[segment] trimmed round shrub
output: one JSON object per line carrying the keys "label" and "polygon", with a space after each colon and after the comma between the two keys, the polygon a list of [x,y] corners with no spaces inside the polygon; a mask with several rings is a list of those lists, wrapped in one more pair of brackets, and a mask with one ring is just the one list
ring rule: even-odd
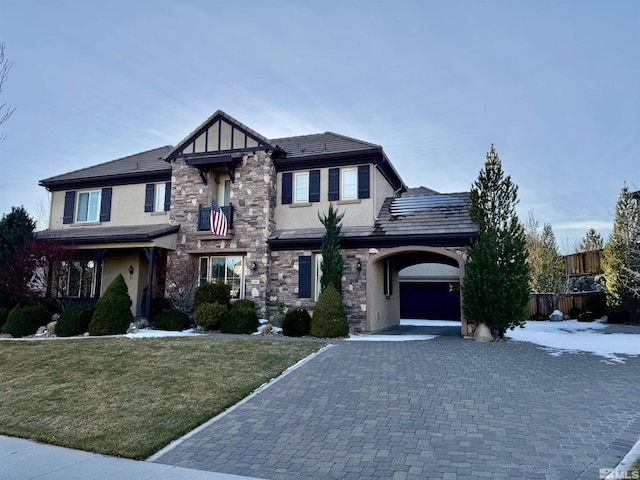
{"label": "trimmed round shrub", "polygon": [[207,303],[209,304],[204,304],[198,307],[194,314],[194,319],[197,326],[206,331],[220,330],[223,318],[228,312],[226,305],[221,305],[217,303]]}
{"label": "trimmed round shrub", "polygon": [[51,320],[51,314],[48,309],[41,305],[31,305],[33,306],[15,307],[9,314],[7,320],[4,326],[4,332],[16,337],[22,337],[36,334],[39,327],[47,325]]}
{"label": "trimmed round shrub", "polygon": [[222,333],[243,334],[250,334],[256,332],[258,327],[260,324],[254,309],[242,308],[244,307],[236,308],[234,307],[223,317],[220,329]]}
{"label": "trimmed round shrub", "polygon": [[223,282],[218,281],[211,283],[204,283],[197,287],[194,296],[194,303],[193,307],[195,311],[202,305],[208,303],[217,303],[224,306],[229,310],[230,300],[230,291],[231,287]]}
{"label": "trimmed round shrub", "polygon": [[111,283],[106,290],[97,303],[96,308],[88,328],[90,335],[105,335],[124,334],[133,320],[133,315],[130,309],[132,302],[123,276],[120,273]]}
{"label": "trimmed round shrub", "polygon": [[73,306],[63,310],[56,324],[56,335],[60,337],[66,337],[82,335],[88,331],[88,327],[95,309],[93,307]]}
{"label": "trimmed round shrub", "polygon": [[190,323],[188,315],[180,310],[174,309],[166,309],[158,314],[155,319],[155,325],[157,330],[180,331],[187,329]]}
{"label": "trimmed round shrub", "polygon": [[345,313],[341,296],[331,282],[323,291],[320,295],[316,304],[311,321],[310,334],[315,337],[322,338],[334,338],[347,336],[349,332],[349,324]]}
{"label": "trimmed round shrub", "polygon": [[585,298],[583,307],[585,311],[591,311],[596,318],[600,318],[607,314],[606,300],[606,296],[604,292],[597,292],[595,293],[591,293]]}
{"label": "trimmed round shrub", "polygon": [[50,315],[61,312],[61,309],[56,305],[47,299],[42,297],[30,297],[24,302],[23,306],[35,306],[40,305],[47,309]]}
{"label": "trimmed round shrub", "polygon": [[580,322],[591,322],[595,320],[595,317],[593,313],[589,311],[584,311],[577,316],[577,320]]}
{"label": "trimmed round shrub", "polygon": [[236,309],[251,310],[255,311],[256,309],[255,303],[253,300],[247,299],[237,299],[232,305],[232,309]]}
{"label": "trimmed round shrub", "polygon": [[295,337],[309,336],[311,323],[311,317],[306,309],[302,308],[302,309],[291,310],[287,312],[282,321],[283,334],[286,336]]}

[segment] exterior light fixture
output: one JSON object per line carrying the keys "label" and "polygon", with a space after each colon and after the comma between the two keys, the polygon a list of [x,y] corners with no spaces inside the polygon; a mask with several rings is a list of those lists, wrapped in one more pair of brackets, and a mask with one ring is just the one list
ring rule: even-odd
{"label": "exterior light fixture", "polygon": [[362,265],[360,261],[359,260],[356,264],[356,268],[358,272],[361,272],[362,268]]}
{"label": "exterior light fixture", "polygon": [[134,272],[134,268],[133,265],[130,265],[129,267],[129,271],[130,277],[132,276]]}

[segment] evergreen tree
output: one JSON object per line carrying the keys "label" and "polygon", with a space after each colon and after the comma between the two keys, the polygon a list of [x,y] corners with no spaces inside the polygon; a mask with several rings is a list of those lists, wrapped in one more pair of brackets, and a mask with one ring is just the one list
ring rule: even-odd
{"label": "evergreen tree", "polygon": [[97,302],[95,311],[88,326],[88,330],[91,335],[106,335],[125,334],[130,324],[134,319],[131,310],[132,301],[129,295],[127,286],[122,274],[119,274],[109,285],[103,294]]}
{"label": "evergreen tree", "polygon": [[343,259],[340,250],[341,223],[344,213],[338,214],[337,209],[334,209],[333,203],[330,202],[328,214],[321,217],[318,213],[318,217],[326,230],[323,236],[321,250],[322,255],[321,276],[321,293],[326,288],[329,283],[333,283],[334,286],[340,293],[341,289],[341,281],[343,270]]}
{"label": "evergreen tree", "polygon": [[477,242],[469,251],[469,259],[462,288],[464,301],[463,308],[465,315],[476,324],[482,323],[496,330],[500,338],[508,330],[524,324],[529,296],[529,270],[527,264],[527,249],[524,229],[517,216],[515,210],[517,203],[517,187],[511,180],[510,176],[504,176],[500,160],[492,144],[491,151],[487,154],[485,166],[471,189],[471,219],[479,226],[479,237]]}
{"label": "evergreen tree", "polygon": [[592,228],[587,231],[584,238],[583,238],[576,251],[576,253],[585,252],[602,249],[604,244],[602,236]]}
{"label": "evergreen tree", "polygon": [[536,259],[533,263],[534,267],[531,271],[531,288],[534,293],[557,293],[564,283],[564,264],[563,259],[558,250],[558,248],[552,228],[550,224],[545,224],[535,254]]}
{"label": "evergreen tree", "polygon": [[637,251],[640,240],[640,206],[625,184],[620,194],[616,207],[613,230],[604,248],[602,263],[606,281],[605,289],[610,320],[635,322],[637,318],[637,311],[640,303],[636,295],[639,285],[638,279],[634,272],[640,271],[640,259],[633,253]]}
{"label": "evergreen tree", "polygon": [[12,207],[11,213],[3,215],[0,221],[0,268],[9,262],[12,254],[29,241],[36,226],[36,222],[32,219],[23,207]]}

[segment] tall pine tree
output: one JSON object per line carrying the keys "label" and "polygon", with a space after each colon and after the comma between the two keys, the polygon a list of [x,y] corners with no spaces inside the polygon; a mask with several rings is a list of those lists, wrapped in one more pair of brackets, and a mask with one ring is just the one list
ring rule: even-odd
{"label": "tall pine tree", "polygon": [[331,282],[337,290],[341,293],[341,281],[343,270],[343,259],[340,251],[341,221],[345,213],[339,214],[331,202],[330,203],[328,213],[322,216],[318,213],[318,217],[325,228],[325,233],[322,240],[321,252],[322,254],[321,277],[321,292],[325,290],[326,286]]}
{"label": "tall pine tree", "polygon": [[604,244],[602,236],[593,228],[587,231],[584,237],[576,250],[576,253],[585,252],[602,249]]}
{"label": "tall pine tree", "polygon": [[499,337],[503,337],[507,330],[524,324],[529,296],[529,270],[527,264],[527,249],[524,229],[517,216],[515,210],[517,203],[517,187],[511,180],[510,176],[505,177],[500,160],[492,144],[491,150],[486,157],[485,167],[471,189],[471,219],[479,226],[479,237],[477,242],[469,251],[469,258],[462,287],[463,295],[463,310],[468,319],[477,324],[484,324],[496,330]]}
{"label": "tall pine tree", "polygon": [[609,318],[609,322],[625,322],[629,321],[633,323],[637,322],[637,313],[640,303],[636,293],[640,287],[638,279],[634,272],[640,272],[640,259],[633,253],[637,251],[640,240],[640,206],[625,184],[620,194],[616,207],[613,229],[604,248],[602,263],[606,281],[605,288]]}
{"label": "tall pine tree", "polygon": [[565,272],[563,259],[559,252],[552,228],[550,224],[544,224],[543,229],[535,254],[536,259],[533,263],[534,266],[531,271],[531,288],[534,293],[556,293],[564,283]]}

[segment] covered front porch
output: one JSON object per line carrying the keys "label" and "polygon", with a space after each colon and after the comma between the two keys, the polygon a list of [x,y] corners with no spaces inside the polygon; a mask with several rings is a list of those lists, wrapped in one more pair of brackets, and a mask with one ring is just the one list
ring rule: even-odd
{"label": "covered front porch", "polygon": [[152,308],[152,297],[161,296],[164,289],[167,252],[175,250],[179,226],[155,225],[146,226],[112,227],[91,227],[37,232],[37,238],[51,241],[64,247],[64,253],[53,258],[50,263],[43,295],[55,298],[57,302],[64,306],[77,304],[94,305],[109,285],[121,273],[128,288],[132,303],[131,310],[134,317],[150,319]]}

